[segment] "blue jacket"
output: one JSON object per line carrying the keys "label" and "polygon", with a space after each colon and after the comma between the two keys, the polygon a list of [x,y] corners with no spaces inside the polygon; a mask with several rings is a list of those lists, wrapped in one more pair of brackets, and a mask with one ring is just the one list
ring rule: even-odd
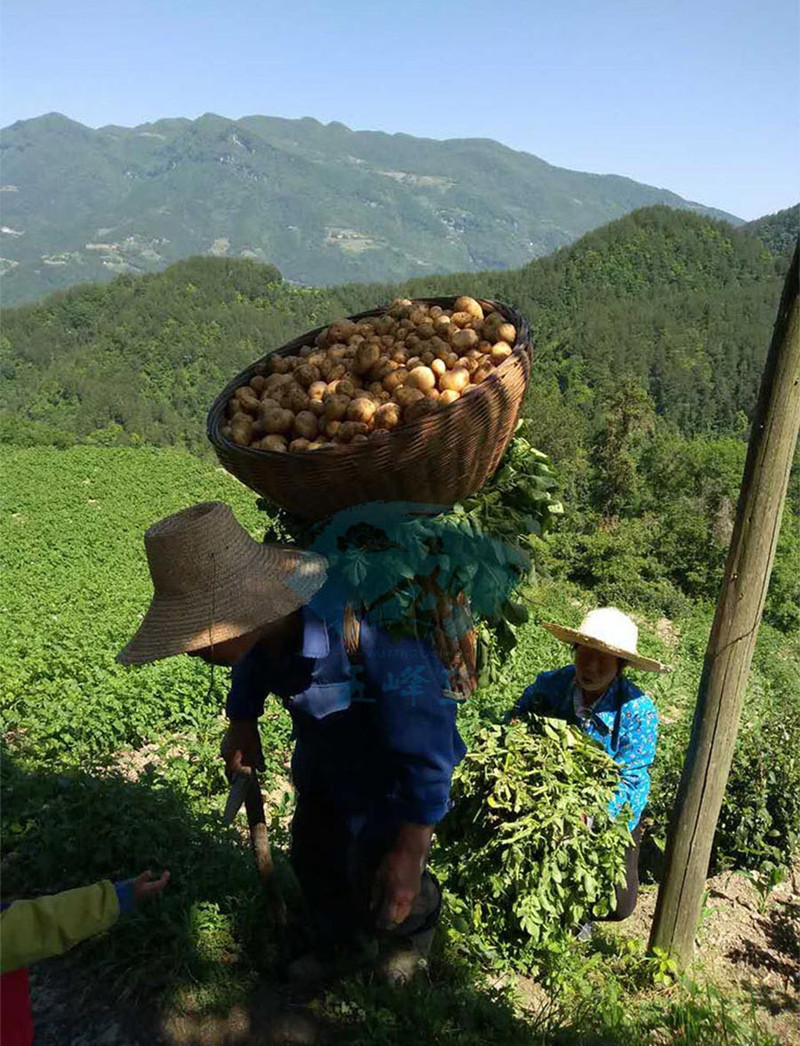
{"label": "blue jacket", "polygon": [[[616,816],[624,804],[628,803],[632,811],[629,827],[631,832],[639,822],[649,794],[650,786],[649,767],[655,758],[658,724],[658,716],[653,700],[624,676],[619,676],[594,706],[585,729],[620,766],[621,780],[608,808],[612,817]],[[531,685],[527,687],[514,710],[515,714],[534,712],[577,723],[573,706],[574,666],[570,665],[560,669],[539,674]]]}
{"label": "blue jacket", "polygon": [[319,616],[314,601],[303,609],[303,634],[300,649],[275,661],[259,645],[234,666],[226,710],[231,719],[261,716],[266,696],[272,692],[282,698],[291,715],[296,743],[292,763],[293,780],[300,796],[321,790],[346,816],[375,816],[381,820],[434,825],[448,811],[451,774],[466,750],[456,727],[457,702],[445,695],[449,677],[429,642],[419,639],[394,639],[362,617],[359,663],[351,664],[344,646],[339,621],[332,623]]}

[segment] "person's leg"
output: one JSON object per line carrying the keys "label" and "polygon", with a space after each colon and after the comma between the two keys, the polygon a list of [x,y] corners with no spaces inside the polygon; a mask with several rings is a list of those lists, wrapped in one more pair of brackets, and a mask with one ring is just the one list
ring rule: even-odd
{"label": "person's leg", "polygon": [[618,922],[628,918],[634,911],[638,898],[639,876],[638,872],[640,848],[642,835],[642,828],[641,823],[632,831],[634,842],[628,849],[626,855],[626,879],[625,883],[616,887],[616,908],[602,921]]}

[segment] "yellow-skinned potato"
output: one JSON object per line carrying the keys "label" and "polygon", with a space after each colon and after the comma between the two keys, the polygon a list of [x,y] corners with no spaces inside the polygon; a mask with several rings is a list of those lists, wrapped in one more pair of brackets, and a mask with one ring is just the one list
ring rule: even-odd
{"label": "yellow-skinned potato", "polygon": [[435,387],[436,383],[436,376],[430,367],[422,365],[411,370],[405,383],[405,386],[419,389],[425,392]]}
{"label": "yellow-skinned potato", "polygon": [[450,317],[442,314],[441,314],[433,321],[434,332],[441,337],[447,337],[452,325]]}
{"label": "yellow-skinned potato", "polygon": [[435,335],[435,329],[432,323],[428,322],[420,324],[417,328],[417,337],[423,341],[427,341]]}
{"label": "yellow-skinned potato", "polygon": [[401,423],[401,407],[396,403],[388,402],[378,407],[374,417],[374,429],[380,429],[391,430]]}
{"label": "yellow-skinned potato", "polygon": [[384,391],[383,386],[381,381],[372,381],[367,387],[367,391],[369,391],[372,396],[378,396]]}
{"label": "yellow-skinned potato", "polygon": [[465,296],[458,298],[454,304],[454,312],[465,312],[480,320],[484,320],[484,310],[478,301],[470,297]]}
{"label": "yellow-skinned potato", "polygon": [[515,327],[509,323],[502,323],[497,327],[496,336],[498,340],[506,342],[511,346],[515,344],[517,332]]}
{"label": "yellow-skinned potato", "polygon": [[378,361],[381,354],[380,347],[376,344],[367,342],[359,346],[352,364],[352,369],[355,374],[363,374],[370,370]]}
{"label": "yellow-skinned potato", "polygon": [[384,389],[390,393],[392,393],[397,389],[403,385],[406,381],[410,372],[405,368],[399,368],[386,376],[382,383]]}
{"label": "yellow-skinned potato", "polygon": [[465,356],[460,358],[457,363],[457,368],[467,370],[471,374],[478,368],[478,362],[474,358]]}
{"label": "yellow-skinned potato", "polygon": [[453,402],[457,401],[460,397],[460,393],[453,389],[444,390],[440,395],[439,402],[444,405],[448,405]]}
{"label": "yellow-skinned potato", "polygon": [[439,378],[439,388],[442,393],[451,390],[461,393],[466,386],[470,383],[470,375],[468,370],[460,367],[452,370],[449,370]]}
{"label": "yellow-skinned potato", "polygon": [[285,434],[290,432],[294,423],[295,416],[291,410],[278,408],[262,411],[260,418],[266,434]]}
{"label": "yellow-skinned potato", "polygon": [[416,326],[422,324],[427,318],[427,309],[424,305],[417,304],[411,310],[408,317],[411,322]]}
{"label": "yellow-skinned potato", "polygon": [[289,390],[282,399],[282,406],[296,414],[300,412],[308,410],[310,401],[309,397],[300,387]]}
{"label": "yellow-skinned potato", "polygon": [[463,312],[454,312],[451,317],[451,325],[454,325],[459,328],[466,328],[470,326],[474,319],[474,318],[470,313],[461,311]]}
{"label": "yellow-skinned potato", "polygon": [[365,397],[361,397],[352,400],[347,409],[347,420],[363,423],[368,425],[371,421],[377,410],[377,404],[371,399]]}
{"label": "yellow-skinned potato", "polygon": [[368,431],[367,425],[356,421],[350,420],[342,423],[336,437],[338,442],[348,443],[355,435],[360,434],[366,435]]}
{"label": "yellow-skinned potato", "polygon": [[361,443],[369,441],[369,437],[362,433],[356,433],[352,438],[350,442],[353,444]]}
{"label": "yellow-skinned potato", "polygon": [[333,322],[328,329],[328,336],[331,343],[346,342],[356,331],[356,325],[353,321],[346,319],[340,319]]}
{"label": "yellow-skinned potato", "polygon": [[325,407],[324,402],[320,399],[315,399],[310,401],[309,406],[309,410],[318,418],[325,416]]}
{"label": "yellow-skinned potato", "polygon": [[316,381],[310,384],[308,388],[308,394],[310,399],[316,399],[321,400],[327,390],[327,386],[325,382],[320,380],[321,381]]}
{"label": "yellow-skinned potato", "polygon": [[476,348],[480,341],[480,337],[476,331],[472,329],[462,329],[454,333],[451,338],[451,344],[454,350],[464,353],[468,350]]}
{"label": "yellow-skinned potato", "polygon": [[394,398],[397,403],[404,409],[413,402],[424,398],[424,394],[420,389],[407,386],[401,386],[395,391]]}
{"label": "yellow-skinned potato", "polygon": [[291,364],[287,358],[279,356],[272,356],[268,362],[272,374],[287,374],[291,369]]}
{"label": "yellow-skinned potato", "polygon": [[318,431],[318,424],[316,416],[310,411],[306,410],[298,413],[294,419],[293,432],[298,437],[305,438],[311,441],[316,438]]}
{"label": "yellow-skinned potato", "polygon": [[238,415],[231,421],[231,437],[235,443],[241,446],[249,446],[252,440],[253,432],[253,427],[252,420],[246,415]]}
{"label": "yellow-skinned potato", "polygon": [[335,438],[343,422],[336,420],[337,421],[325,420],[320,430],[327,438],[331,439]]}
{"label": "yellow-skinned potato", "polygon": [[459,358],[457,354],[451,352],[445,359],[446,366],[450,369],[455,368],[458,364]]}
{"label": "yellow-skinned potato", "polygon": [[496,364],[500,364],[511,355],[513,350],[507,342],[501,341],[492,346],[491,353],[491,360]]}
{"label": "yellow-skinned potato", "polygon": [[479,365],[472,375],[472,382],[475,384],[479,384],[485,380],[489,375],[493,373],[495,368],[491,362],[487,362]]}
{"label": "yellow-skinned potato", "polygon": [[263,375],[257,374],[250,380],[250,387],[258,397],[264,389],[266,383],[266,379]]}
{"label": "yellow-skinned potato", "polygon": [[276,434],[265,436],[260,442],[260,449],[276,452],[287,452],[287,441],[283,436]]}
{"label": "yellow-skinned potato", "polygon": [[330,420],[336,420],[340,421],[345,418],[350,401],[348,397],[338,394],[334,394],[327,397],[324,403],[325,407],[325,416]]}
{"label": "yellow-skinned potato", "polygon": [[428,315],[430,320],[433,321],[442,315],[443,311],[442,307],[437,305],[429,306]]}
{"label": "yellow-skinned potato", "polygon": [[447,369],[443,359],[439,358],[435,358],[429,366],[438,379]]}
{"label": "yellow-skinned potato", "polygon": [[310,441],[304,438],[297,438],[292,440],[288,448],[289,452],[302,452],[308,450],[310,445]]}

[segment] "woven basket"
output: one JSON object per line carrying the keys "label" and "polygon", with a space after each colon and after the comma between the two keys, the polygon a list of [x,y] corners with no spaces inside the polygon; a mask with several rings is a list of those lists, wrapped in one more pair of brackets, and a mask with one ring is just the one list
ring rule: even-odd
{"label": "woven basket", "polygon": [[[303,519],[318,520],[355,505],[375,501],[406,501],[450,505],[479,490],[497,466],[515,428],[531,369],[530,331],[526,320],[509,306],[484,300],[516,327],[517,337],[513,353],[468,395],[434,413],[358,443],[298,453],[274,452],[242,447],[222,435],[227,403],[237,388],[249,382],[272,352],[235,377],[214,401],[207,418],[207,434],[222,465],[247,486]],[[297,354],[302,346],[311,344],[324,325],[275,350],[278,355]],[[451,309],[455,298],[425,298],[418,301]],[[350,317],[355,322],[385,313],[385,306]]]}

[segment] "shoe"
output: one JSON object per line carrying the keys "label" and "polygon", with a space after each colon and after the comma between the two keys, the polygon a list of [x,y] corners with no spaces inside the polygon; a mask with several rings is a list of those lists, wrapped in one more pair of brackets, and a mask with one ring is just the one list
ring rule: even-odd
{"label": "shoe", "polygon": [[287,969],[289,980],[297,986],[316,987],[356,972],[363,967],[375,961],[378,954],[377,942],[371,939],[364,939],[351,948],[343,951],[329,960],[323,959],[313,953],[308,953],[290,963]]}
{"label": "shoe", "polygon": [[386,953],[382,956],[376,967],[376,971],[381,978],[389,984],[399,987],[409,984],[420,971],[426,968],[435,928],[403,939],[390,946]]}

